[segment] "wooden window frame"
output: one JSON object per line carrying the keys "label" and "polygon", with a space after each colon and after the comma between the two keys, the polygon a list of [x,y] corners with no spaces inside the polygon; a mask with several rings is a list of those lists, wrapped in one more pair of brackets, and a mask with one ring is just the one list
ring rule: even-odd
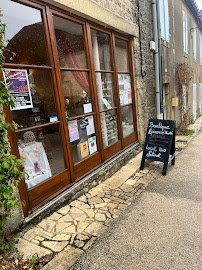
{"label": "wooden window frame", "polygon": [[[64,160],[67,169],[60,174],[41,184],[30,190],[26,190],[25,181],[21,182],[19,187],[21,200],[27,202],[23,209],[25,217],[29,214],[31,209],[35,210],[43,204],[68,188],[107,161],[121,152],[121,150],[125,149],[138,140],[137,129],[135,94],[134,73],[132,54],[132,40],[131,36],[121,34],[110,29],[100,26],[90,21],[72,14],[52,5],[35,0],[15,0],[15,2],[40,10],[43,24],[46,44],[49,61],[49,66],[26,65],[5,63],[5,68],[21,68],[44,69],[51,71],[56,107],[59,118],[59,121],[50,124],[57,124],[60,125],[60,132],[62,140],[62,144],[64,149]],[[88,72],[89,76],[89,86],[91,90],[91,96],[94,112],[83,116],[94,115],[95,128],[98,150],[96,153],[76,164],[73,164],[71,146],[65,115],[65,108],[61,75],[60,71],[81,71]],[[84,42],[88,69],[79,69],[60,67],[57,52],[57,46],[55,38],[54,27],[52,15],[78,23],[83,27]],[[105,149],[103,147],[98,99],[96,85],[95,72],[108,73],[113,73],[114,91],[116,107],[112,108],[117,112],[117,123],[119,140]],[[127,41],[128,46],[129,66],[129,71],[125,74],[130,74],[131,80],[132,98],[133,114],[134,132],[126,138],[123,137],[121,110],[118,81],[118,73],[125,73],[117,71],[115,49],[115,37]],[[110,35],[110,51],[113,70],[109,71],[103,70],[95,71],[93,65],[91,34],[91,29]],[[19,157],[16,134],[9,131],[12,153]],[[45,124],[38,126],[20,130],[15,132],[17,133],[48,126],[49,124]],[[6,110],[7,120],[12,121],[11,111],[7,108]],[[81,118],[81,116],[76,116],[68,119],[75,119]],[[48,186],[49,192],[44,192]],[[54,182],[50,180],[54,178]],[[111,109],[102,111],[109,111]]]}

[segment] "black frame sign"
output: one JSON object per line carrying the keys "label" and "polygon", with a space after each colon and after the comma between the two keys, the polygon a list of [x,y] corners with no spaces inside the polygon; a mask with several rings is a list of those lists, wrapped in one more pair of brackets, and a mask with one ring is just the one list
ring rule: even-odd
{"label": "black frame sign", "polygon": [[172,156],[171,166],[175,164],[175,121],[168,120],[150,119],[149,120],[149,121],[146,135],[144,149],[141,163],[140,170],[144,170],[144,164],[146,159],[153,161],[157,161],[165,163],[164,164],[162,174],[162,175],[166,175],[167,165],[168,165],[169,155],[173,155]]}

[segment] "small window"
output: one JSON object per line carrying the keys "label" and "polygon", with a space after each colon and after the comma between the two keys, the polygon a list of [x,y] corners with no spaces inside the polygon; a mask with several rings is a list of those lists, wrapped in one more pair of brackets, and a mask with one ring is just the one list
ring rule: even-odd
{"label": "small window", "polygon": [[197,56],[196,47],[196,29],[193,29],[193,54],[195,60]]}
{"label": "small window", "polygon": [[202,36],[200,39],[200,62],[202,65]]}
{"label": "small window", "polygon": [[187,20],[187,16],[185,12],[183,11],[182,10],[183,14],[183,46],[184,52],[188,54],[188,33]]}
{"label": "small window", "polygon": [[167,41],[168,42],[170,41],[169,28],[169,22],[168,5],[168,1],[166,0],[160,0],[159,4],[160,6],[160,18],[161,34],[161,38]]}

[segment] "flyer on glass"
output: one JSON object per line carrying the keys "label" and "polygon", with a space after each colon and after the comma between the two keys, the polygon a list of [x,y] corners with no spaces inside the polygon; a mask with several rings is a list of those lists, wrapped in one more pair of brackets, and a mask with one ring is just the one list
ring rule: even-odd
{"label": "flyer on glass", "polygon": [[71,142],[75,141],[79,139],[79,134],[78,129],[77,120],[71,120],[73,121],[69,121],[68,124],[69,135],[70,137],[70,142]]}
{"label": "flyer on glass", "polygon": [[94,136],[90,138],[89,137],[88,142],[90,155],[96,152],[97,152],[97,151],[96,136]]}
{"label": "flyer on glass", "polygon": [[93,116],[89,116],[89,117],[84,118],[88,120],[88,124],[86,128],[87,130],[87,136],[91,135],[91,134],[95,133],[95,129],[94,124]]}
{"label": "flyer on glass", "polygon": [[84,141],[86,142],[80,143],[81,158],[84,158],[88,156],[89,155],[88,142],[89,141]]}
{"label": "flyer on glass", "polygon": [[28,78],[27,70],[11,69],[6,69],[3,73],[6,85],[12,97],[13,96],[15,100],[14,108],[11,108],[11,110],[19,110],[24,109],[33,108],[32,98],[31,95]]}

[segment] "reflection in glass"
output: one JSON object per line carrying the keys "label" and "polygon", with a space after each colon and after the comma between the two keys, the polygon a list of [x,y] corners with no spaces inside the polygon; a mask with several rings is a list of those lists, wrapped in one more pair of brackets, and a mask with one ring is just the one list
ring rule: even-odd
{"label": "reflection in glass", "polygon": [[113,108],[115,106],[114,97],[113,77],[113,74],[109,73],[100,73],[96,72],[95,74],[96,80],[97,92],[99,104],[99,107],[100,111]]}
{"label": "reflection in glass", "polygon": [[61,73],[63,86],[63,90],[65,102],[66,110],[66,116],[70,117],[77,116],[81,115],[85,113],[84,110],[85,104],[87,104],[91,103],[91,99],[90,92],[88,75],[86,72],[68,71],[62,71]]}
{"label": "reflection in glass", "polygon": [[133,109],[132,105],[127,106],[123,107],[121,109],[122,118],[122,122],[123,136],[124,138],[128,136],[132,133],[134,132],[134,128],[133,113]]}
{"label": "reflection in glass", "polygon": [[[1,6],[3,17],[2,21],[6,24],[5,49],[4,54],[6,63],[28,64],[37,65],[49,65],[49,63],[47,55],[46,44],[42,22],[41,13],[39,10],[30,7],[8,0],[1,0]],[[14,52],[17,55],[13,55]]]}
{"label": "reflection in glass", "polygon": [[118,141],[118,133],[117,122],[117,118],[116,111],[114,110],[110,111],[108,111],[106,112],[100,113],[101,124],[102,134],[103,143],[103,147],[106,148],[111,145]]}
{"label": "reflection in glass", "polygon": [[76,163],[84,159],[97,152],[97,143],[95,133],[94,119],[93,116],[87,116],[89,117],[81,118],[78,120],[74,120],[68,121],[68,127],[71,145],[72,154],[74,163]]}
{"label": "reflection in glass", "polygon": [[28,131],[24,133],[17,133],[18,145],[20,156],[23,161],[23,165],[26,173],[26,184],[28,189],[32,188],[40,184],[45,181],[49,178],[58,174],[62,172],[65,168],[62,143],[58,125],[52,125],[47,127],[43,127],[32,131]]}
{"label": "reflection in glass", "polygon": [[115,43],[116,61],[118,71],[129,71],[129,64],[128,47],[128,42],[120,39],[119,38],[115,38]]}
{"label": "reflection in glass", "polygon": [[97,70],[112,70],[111,60],[110,47],[109,39],[110,39],[109,35],[93,30],[91,30],[92,47],[93,51],[93,55],[94,69]]}
{"label": "reflection in glass", "polygon": [[12,111],[13,120],[19,125],[19,129],[21,128],[25,128],[42,124],[50,122],[50,117],[57,116],[55,105],[53,89],[51,81],[51,75],[50,71],[45,70],[41,70],[29,69],[28,72],[28,77],[30,88],[31,95],[33,106],[33,108]]}
{"label": "reflection in glass", "polygon": [[119,93],[120,100],[120,104],[122,105],[126,105],[132,103],[132,94],[131,83],[131,79],[129,74],[118,74]]}
{"label": "reflection in glass", "polygon": [[85,49],[84,42],[83,30],[82,25],[54,16],[53,17],[54,25],[56,41],[58,50],[59,58],[59,62],[61,67],[74,68],[78,69],[83,68],[87,68]]}

